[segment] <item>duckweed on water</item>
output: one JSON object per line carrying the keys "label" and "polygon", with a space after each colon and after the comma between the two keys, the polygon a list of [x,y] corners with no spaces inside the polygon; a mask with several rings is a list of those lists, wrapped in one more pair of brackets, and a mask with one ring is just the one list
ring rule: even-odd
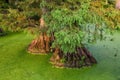
{"label": "duckweed on water", "polygon": [[4,37],[0,37],[0,80],[120,80],[120,36],[119,38],[120,32],[116,32],[113,37],[114,37],[114,40],[112,41],[101,41],[94,45],[89,45],[88,47],[91,52],[98,62],[98,64],[91,67],[79,69],[64,69],[54,68],[49,62],[51,55],[32,55],[27,53],[26,50],[28,45],[31,41],[33,38],[33,36],[23,33],[17,33],[10,35],[8,35]]}

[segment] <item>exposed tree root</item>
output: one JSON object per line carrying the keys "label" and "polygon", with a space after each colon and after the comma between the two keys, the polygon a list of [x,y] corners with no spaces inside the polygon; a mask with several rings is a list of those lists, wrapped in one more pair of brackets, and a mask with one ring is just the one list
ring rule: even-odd
{"label": "exposed tree root", "polygon": [[33,40],[31,44],[29,45],[28,50],[30,53],[41,54],[45,54],[49,52],[50,52],[50,37],[45,34],[47,33],[42,33],[37,39]]}
{"label": "exposed tree root", "polygon": [[63,67],[64,65],[65,64],[61,62],[62,56],[63,58],[63,53],[61,52],[59,48],[56,48],[51,58],[50,57],[50,62],[54,65],[59,67]]}
{"label": "exposed tree root", "polygon": [[41,33],[37,39],[33,40],[31,44],[30,44],[28,48],[28,52],[35,54],[46,54],[50,52],[50,42],[51,42],[50,38],[46,33],[46,29],[47,31],[46,27],[45,22],[43,18],[40,18],[39,22],[40,20],[40,27]]}
{"label": "exposed tree root", "polygon": [[81,47],[83,48],[78,48],[76,49],[76,53],[71,53],[63,54],[62,50],[61,52],[58,48],[56,48],[54,53],[53,54],[53,55],[50,60],[52,64],[53,64],[58,67],[64,67],[75,68],[79,68],[85,66],[90,66],[97,63],[97,61],[95,59],[85,47]]}

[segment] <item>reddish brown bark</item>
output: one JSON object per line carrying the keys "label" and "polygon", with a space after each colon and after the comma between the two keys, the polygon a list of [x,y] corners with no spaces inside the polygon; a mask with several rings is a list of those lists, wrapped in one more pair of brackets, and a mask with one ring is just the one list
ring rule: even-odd
{"label": "reddish brown bark", "polygon": [[29,45],[28,50],[30,53],[38,53],[43,54],[44,52],[44,54],[49,52],[50,50],[50,37],[46,35],[46,33],[42,34],[38,37],[38,38],[33,40],[31,44]]}
{"label": "reddish brown bark", "polygon": [[[55,48],[55,50],[51,58],[50,57],[50,62],[54,65],[60,67],[64,67],[64,63],[61,62],[62,56],[61,57],[61,52],[59,48]],[[63,54],[62,53],[62,55],[63,55]]]}
{"label": "reddish brown bark", "polygon": [[[65,54],[58,48],[56,48],[53,54],[53,55],[50,60],[55,66],[60,67],[64,67],[75,68],[79,68],[85,66],[90,66],[97,63],[97,61],[95,59],[88,50],[84,47],[80,48],[78,48],[76,49],[76,53],[69,53]],[[63,62],[61,61],[64,60]]]}
{"label": "reddish brown bark", "polygon": [[28,51],[31,53],[36,53],[39,54],[37,53],[43,54],[44,53],[45,54],[49,52],[50,50],[50,38],[46,33],[44,29],[46,27],[45,22],[43,18],[41,18],[40,21],[40,28],[41,32],[38,38],[34,39],[30,45],[29,44]]}

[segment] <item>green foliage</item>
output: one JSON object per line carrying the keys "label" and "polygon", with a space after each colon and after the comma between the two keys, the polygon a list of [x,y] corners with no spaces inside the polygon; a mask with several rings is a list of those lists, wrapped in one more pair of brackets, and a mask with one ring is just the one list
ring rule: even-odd
{"label": "green foliage", "polygon": [[[2,4],[6,4],[8,6],[5,10],[5,7],[4,9],[5,5],[2,6],[4,7],[0,9],[0,27],[4,29],[6,31],[10,31],[14,32],[24,30],[25,28],[34,27],[32,28],[37,28],[39,26],[39,22],[38,21],[40,17],[41,13],[41,9],[40,11],[39,6],[40,0],[30,0],[32,1],[26,0],[22,0],[16,1],[18,0],[10,0],[10,3],[1,2]],[[12,4],[14,4],[14,6],[9,4],[11,4],[11,2],[12,1],[13,2]]]}
{"label": "green foliage", "polygon": [[[19,23],[21,23],[22,20],[24,20],[24,19],[20,20],[17,19],[21,17],[22,18],[23,18],[23,15],[17,12],[19,11],[12,9],[8,9],[9,13],[10,14],[2,15],[1,23],[2,25],[1,26],[4,30],[9,31],[13,31],[11,32],[15,31],[19,31],[22,27],[21,25],[18,26]],[[4,19],[3,20],[3,18],[4,18]]]}
{"label": "green foliage", "polygon": [[[55,40],[53,44],[53,48],[58,47],[65,53],[72,53],[76,51],[76,47],[80,47],[87,43],[94,42],[98,39],[103,39],[104,34],[105,36],[106,25],[103,19],[94,12],[93,13],[90,9],[90,2],[88,1],[82,1],[80,6],[79,7],[72,9],[69,7],[65,7],[62,5],[58,5],[54,8],[47,14],[43,16],[45,20],[47,25],[48,25],[48,33],[54,32],[55,36]],[[75,1],[71,0],[66,0],[72,3],[73,1],[75,4]],[[67,6],[69,6],[67,1]],[[55,3],[54,5],[56,5]],[[49,6],[49,3],[48,4]],[[77,6],[77,3],[76,4]]]}
{"label": "green foliage", "polygon": [[41,8],[46,6],[47,4],[45,0],[42,0],[40,4],[40,6]]}
{"label": "green foliage", "polygon": [[75,50],[76,46],[80,46],[78,47],[82,46],[81,43],[83,36],[83,35],[82,31],[78,30],[78,31],[73,29],[71,30],[65,29],[67,30],[62,30],[58,32],[55,33],[56,40],[55,41],[53,44],[53,47],[56,47],[58,44],[59,46],[60,47],[63,52],[64,50],[64,53],[69,53],[67,52],[71,53],[75,51],[74,48]]}
{"label": "green foliage", "polygon": [[108,0],[108,4],[106,5],[104,0],[104,2],[102,1],[92,1],[91,4],[91,9],[94,13],[95,12],[104,19],[109,28],[114,29],[120,29],[120,13],[119,15],[120,11],[120,10],[115,9],[115,0]]}

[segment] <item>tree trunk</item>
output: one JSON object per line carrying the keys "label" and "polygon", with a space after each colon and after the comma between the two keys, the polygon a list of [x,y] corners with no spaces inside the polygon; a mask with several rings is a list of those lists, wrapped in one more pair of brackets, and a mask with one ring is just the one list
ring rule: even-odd
{"label": "tree trunk", "polygon": [[53,64],[58,67],[62,67],[75,68],[80,68],[84,66],[90,66],[97,63],[97,61],[95,59],[88,50],[84,47],[80,48],[79,46],[76,50],[76,53],[69,53],[65,54],[58,48],[56,48],[53,54],[53,55],[50,60],[52,64]]}
{"label": "tree trunk", "polygon": [[[47,29],[44,19],[41,17],[39,21],[40,21],[40,27],[39,27],[41,32],[38,38],[32,41],[33,42],[29,45],[28,50],[30,53],[44,54],[51,52],[50,51],[50,49],[51,37],[46,34],[47,30]],[[43,7],[42,10],[42,15],[45,15],[48,11],[46,7]]]}
{"label": "tree trunk", "polygon": [[50,50],[50,40],[49,36],[46,35],[46,33],[41,33],[43,34],[40,34],[38,38],[32,41],[33,42],[29,45],[28,50],[30,53],[41,54],[45,54],[49,52]]}
{"label": "tree trunk", "polygon": [[33,40],[31,44],[29,45],[28,50],[30,53],[43,54],[45,54],[49,52],[50,50],[50,38],[46,33],[44,29],[47,29],[45,27],[45,23],[43,18],[41,18],[40,21],[40,28],[42,32],[40,34],[38,38]]}

